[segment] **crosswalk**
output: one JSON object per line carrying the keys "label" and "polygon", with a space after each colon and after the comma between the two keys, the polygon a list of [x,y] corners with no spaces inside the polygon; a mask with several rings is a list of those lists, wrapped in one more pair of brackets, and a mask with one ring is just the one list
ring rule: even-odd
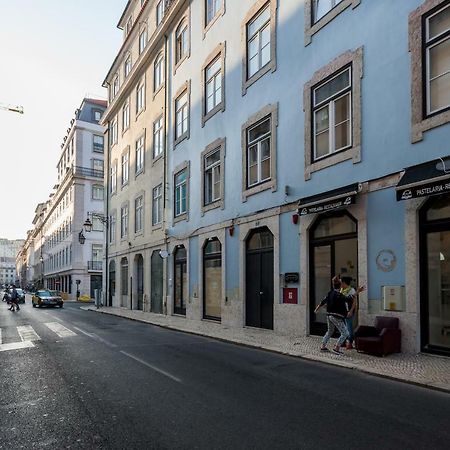
{"label": "crosswalk", "polygon": [[[15,326],[15,330],[8,329],[9,340],[14,342],[4,342],[6,333],[0,327],[0,352],[34,347],[34,342],[42,340],[41,338],[32,325]],[[69,338],[77,335],[78,334],[58,322],[49,322],[40,324],[43,325],[54,333],[60,338]],[[18,336],[20,340],[16,340]]]}

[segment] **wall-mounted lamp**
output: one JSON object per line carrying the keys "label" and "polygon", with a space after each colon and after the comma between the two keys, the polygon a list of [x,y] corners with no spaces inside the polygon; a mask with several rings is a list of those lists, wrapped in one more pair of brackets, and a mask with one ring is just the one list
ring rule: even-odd
{"label": "wall-mounted lamp", "polygon": [[84,244],[86,239],[84,235],[83,236],[83,231],[80,231],[78,237],[79,242],[82,246]]}
{"label": "wall-mounted lamp", "polygon": [[292,223],[296,225],[297,223],[298,225],[299,215],[300,214],[295,213],[292,216]]}
{"label": "wall-mounted lamp", "polygon": [[232,236],[234,235],[234,225],[231,225],[228,229],[229,235]]}

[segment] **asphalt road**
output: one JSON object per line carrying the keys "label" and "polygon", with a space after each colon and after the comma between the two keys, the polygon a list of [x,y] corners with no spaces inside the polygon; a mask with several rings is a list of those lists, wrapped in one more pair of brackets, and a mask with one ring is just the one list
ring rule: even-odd
{"label": "asphalt road", "polygon": [[81,310],[77,303],[67,303],[63,309],[33,309],[29,302],[16,313],[9,312],[5,303],[0,303],[0,449],[289,449],[293,448],[306,449],[448,449],[450,440],[450,397],[446,394],[321,364],[198,337],[112,316]]}

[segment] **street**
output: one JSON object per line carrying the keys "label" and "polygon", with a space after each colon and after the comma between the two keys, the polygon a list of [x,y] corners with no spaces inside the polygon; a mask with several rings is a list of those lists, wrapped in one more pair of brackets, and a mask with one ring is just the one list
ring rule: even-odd
{"label": "street", "polygon": [[61,449],[65,448],[102,449],[195,448],[204,449],[353,448],[448,448],[450,404],[447,394],[329,366],[186,334],[112,316],[81,310],[78,303],[66,303],[63,309],[33,309],[29,295],[19,312],[11,313],[4,302],[0,306],[0,375],[2,382],[0,402],[0,449]]}

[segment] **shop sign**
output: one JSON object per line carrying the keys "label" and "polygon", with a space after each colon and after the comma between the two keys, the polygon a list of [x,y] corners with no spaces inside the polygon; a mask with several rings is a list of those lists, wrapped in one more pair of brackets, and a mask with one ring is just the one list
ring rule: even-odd
{"label": "shop sign", "polygon": [[310,204],[306,206],[302,207],[300,204],[299,208],[299,214],[303,216],[304,215],[316,213],[321,213],[338,209],[346,207],[355,203],[356,195],[355,194],[351,195],[348,195],[341,198],[327,201],[322,201],[315,204]]}
{"label": "shop sign", "polygon": [[298,302],[298,289],[296,288],[283,288],[283,303],[286,304],[297,304]]}
{"label": "shop sign", "polygon": [[428,183],[419,185],[414,187],[402,189],[398,189],[396,193],[397,201],[406,200],[414,198],[418,198],[428,196],[436,195],[450,192],[450,181],[447,179],[442,181]]}

